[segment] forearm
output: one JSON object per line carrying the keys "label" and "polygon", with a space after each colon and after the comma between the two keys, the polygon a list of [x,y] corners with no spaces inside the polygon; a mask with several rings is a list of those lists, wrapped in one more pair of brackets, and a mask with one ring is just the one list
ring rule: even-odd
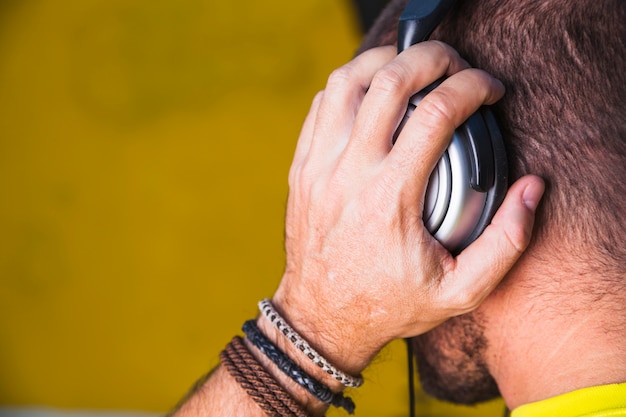
{"label": "forearm", "polygon": [[[213,371],[207,381],[199,381],[173,416],[209,416],[236,415],[259,416],[271,415],[308,416],[316,416],[323,415],[328,407],[327,403],[322,401],[293,380],[249,340],[236,339],[232,341],[221,355],[222,364]],[[344,388],[342,384],[317,365],[291,342],[265,317],[261,316],[257,321],[258,328],[263,335],[318,384],[328,387],[333,393],[338,393]]]}
{"label": "forearm", "polygon": [[171,416],[181,417],[202,416],[227,416],[244,415],[252,417],[265,417],[264,413],[254,402],[223,366],[219,365],[211,374],[208,380],[194,388],[191,394]]}

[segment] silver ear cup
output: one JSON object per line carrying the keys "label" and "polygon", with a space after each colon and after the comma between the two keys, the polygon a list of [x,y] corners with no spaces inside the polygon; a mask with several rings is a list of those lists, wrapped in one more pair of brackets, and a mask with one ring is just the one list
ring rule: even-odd
{"label": "silver ear cup", "polygon": [[443,222],[449,207],[452,188],[452,175],[449,156],[447,151],[446,151],[431,174],[425,196],[423,218],[424,224],[431,233],[438,230]]}
{"label": "silver ear cup", "polygon": [[[450,175],[449,184],[444,184],[439,174],[437,174],[438,180],[434,182],[432,173],[426,191],[426,196],[436,194],[440,195],[447,193],[446,199],[448,205],[436,204],[430,208],[431,200],[427,199],[424,202],[424,223],[433,236],[450,251],[456,251],[473,231],[485,205],[487,197],[486,193],[474,190],[470,184],[471,171],[470,162],[463,139],[459,134],[455,133],[444,157],[440,160],[436,171],[441,171],[439,165],[447,164]],[[442,218],[438,226],[434,222],[430,222],[431,218]],[[433,212],[426,220],[426,216],[429,211]]]}
{"label": "silver ear cup", "polygon": [[[442,158],[438,164],[449,164],[450,178],[450,184],[443,184],[440,180],[436,182],[430,181],[427,188],[426,195],[436,193],[430,189],[437,189],[437,194],[448,192],[447,205],[439,205],[430,217],[442,218],[441,222],[437,228],[431,228],[425,217],[425,225],[434,237],[448,249],[453,252],[457,251],[466,239],[473,231],[485,205],[487,193],[474,190],[470,184],[471,169],[470,162],[463,139],[459,134],[455,133],[451,142],[446,151],[447,157]],[[426,206],[429,202],[425,200],[425,210],[424,217],[430,208]]]}
{"label": "silver ear cup", "polygon": [[[450,144],[431,174],[425,194],[423,215],[424,225],[435,238],[453,254],[457,254],[478,237],[490,222],[505,195],[507,186],[507,167],[505,150],[499,130],[492,115],[487,108],[483,108],[469,118],[467,122],[456,130]],[[406,122],[427,92],[421,92],[411,98],[407,111],[394,137],[394,142]]]}

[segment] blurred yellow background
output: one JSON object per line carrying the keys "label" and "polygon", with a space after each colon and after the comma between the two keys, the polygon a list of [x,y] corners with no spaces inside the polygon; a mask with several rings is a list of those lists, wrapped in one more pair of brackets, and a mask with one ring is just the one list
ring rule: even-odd
{"label": "blurred yellow background", "polygon": [[[1,0],[0,9],[0,406],[48,406],[66,409],[99,409],[163,411],[170,409],[198,377],[217,364],[219,351],[239,329],[242,322],[256,314],[256,301],[272,294],[282,273],[284,259],[282,240],[287,171],[300,127],[314,93],[323,87],[329,71],[350,59],[361,37],[349,1],[311,0],[248,3],[208,0]],[[352,393],[357,404],[357,416],[400,416],[408,413],[403,343],[395,343],[366,374],[366,387]],[[502,415],[502,403],[496,402],[476,409],[441,405],[419,394],[419,414],[471,416]]]}

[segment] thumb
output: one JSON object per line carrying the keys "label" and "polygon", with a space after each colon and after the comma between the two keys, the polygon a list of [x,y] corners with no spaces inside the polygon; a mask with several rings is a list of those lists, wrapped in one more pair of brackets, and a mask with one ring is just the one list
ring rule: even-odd
{"label": "thumb", "polygon": [[461,294],[462,304],[460,313],[471,311],[483,301],[512,267],[526,249],[531,239],[536,209],[543,195],[545,188],[544,181],[539,177],[530,175],[521,178],[511,186],[503,203],[496,213],[491,223],[479,238],[458,255],[456,259],[456,264],[447,283],[445,292],[458,298]]}

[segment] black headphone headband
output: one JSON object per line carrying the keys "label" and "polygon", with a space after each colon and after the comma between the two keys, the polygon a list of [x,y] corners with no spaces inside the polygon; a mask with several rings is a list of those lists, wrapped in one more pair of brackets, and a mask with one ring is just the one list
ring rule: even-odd
{"label": "black headphone headband", "polygon": [[400,17],[398,27],[398,53],[415,44],[426,40],[451,8],[455,5],[456,0],[410,0]]}

